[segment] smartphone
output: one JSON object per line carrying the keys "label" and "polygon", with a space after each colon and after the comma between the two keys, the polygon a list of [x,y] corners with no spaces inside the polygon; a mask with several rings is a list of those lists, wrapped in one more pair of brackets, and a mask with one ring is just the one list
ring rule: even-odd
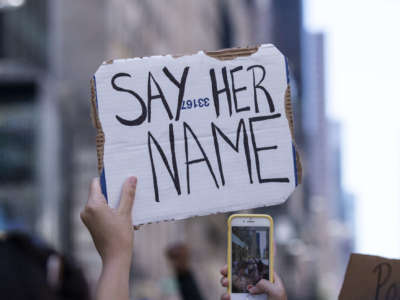
{"label": "smartphone", "polygon": [[228,277],[229,283],[228,290],[231,296],[231,300],[267,300],[267,295],[252,295],[248,293],[248,287],[251,285],[255,286],[262,278],[273,282],[273,220],[269,215],[251,214],[236,214],[229,217],[228,222]]}

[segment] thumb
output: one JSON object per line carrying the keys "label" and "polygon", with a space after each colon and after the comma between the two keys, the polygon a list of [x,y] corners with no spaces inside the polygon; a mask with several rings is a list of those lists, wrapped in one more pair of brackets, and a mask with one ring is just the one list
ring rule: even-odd
{"label": "thumb", "polygon": [[256,285],[249,289],[250,294],[260,294],[265,293],[269,295],[272,290],[273,290],[274,286],[271,282],[264,279],[261,279]]}
{"label": "thumb", "polygon": [[118,208],[118,212],[125,215],[131,215],[132,210],[135,197],[136,188],[137,182],[137,178],[135,177],[130,177],[123,184],[121,197]]}
{"label": "thumb", "polygon": [[102,192],[99,178],[97,177],[95,178],[93,178],[90,185],[88,201],[87,204],[89,204],[102,203],[107,204],[107,202]]}
{"label": "thumb", "polygon": [[275,276],[276,279],[274,283],[271,282],[264,279],[260,280],[257,284],[257,285],[248,291],[252,294],[257,294],[264,293],[271,297],[271,299],[278,299],[287,300],[287,298],[285,290],[281,280],[274,272]]}

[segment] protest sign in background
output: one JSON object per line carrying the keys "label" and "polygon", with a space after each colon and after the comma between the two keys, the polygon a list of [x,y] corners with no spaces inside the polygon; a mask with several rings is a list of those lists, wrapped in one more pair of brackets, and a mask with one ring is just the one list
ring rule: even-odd
{"label": "protest sign in background", "polygon": [[400,299],[400,260],[390,259],[376,256],[357,254],[353,253],[350,257],[343,285],[339,296],[339,300],[363,300],[367,299],[380,300],[395,300]]}
{"label": "protest sign in background", "polygon": [[117,205],[123,181],[129,176],[138,176],[138,184],[133,219],[135,225],[157,221],[179,219],[195,216],[279,204],[286,200],[299,182],[301,170],[293,139],[293,125],[286,58],[272,45],[263,45],[255,48],[233,49],[176,57],[168,55],[108,61],[101,65],[92,81],[92,100],[95,124],[98,131],[97,140],[99,167],[103,192],[112,208]]}

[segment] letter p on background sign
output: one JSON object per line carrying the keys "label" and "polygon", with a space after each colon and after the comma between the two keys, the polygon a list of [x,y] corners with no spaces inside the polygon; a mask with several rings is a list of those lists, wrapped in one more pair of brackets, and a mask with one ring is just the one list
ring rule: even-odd
{"label": "letter p on background sign", "polygon": [[352,254],[349,261],[343,285],[338,300],[364,300],[368,299],[373,300],[400,300],[400,260],[390,259],[376,256],[357,254]]}

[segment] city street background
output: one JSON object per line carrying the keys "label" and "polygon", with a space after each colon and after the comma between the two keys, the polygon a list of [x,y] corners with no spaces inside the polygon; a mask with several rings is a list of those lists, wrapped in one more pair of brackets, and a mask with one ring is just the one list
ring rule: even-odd
{"label": "city street background", "polygon": [[[284,205],[257,209],[252,212],[270,214],[275,218],[276,270],[284,280],[290,300],[337,299],[350,253],[356,251],[400,258],[400,239],[397,231],[400,227],[400,129],[396,114],[400,109],[394,89],[398,78],[400,43],[395,41],[400,23],[398,17],[400,2],[395,0],[339,1],[295,0],[107,0],[0,0],[0,228],[20,228],[40,236],[57,249],[79,262],[92,288],[100,274],[101,262],[88,232],[78,216],[87,200],[89,181],[98,174],[95,144],[95,131],[90,118],[90,79],[100,64],[108,59],[168,54],[189,54],[204,50],[273,43],[289,58],[296,138],[303,164],[303,182]],[[226,225],[228,214],[223,214],[180,221],[146,225],[136,232],[132,274],[132,299],[180,300],[173,272],[165,257],[165,248],[172,243],[182,241],[190,246],[195,276],[206,299],[218,299],[224,290],[219,283],[219,270],[226,262]]]}

